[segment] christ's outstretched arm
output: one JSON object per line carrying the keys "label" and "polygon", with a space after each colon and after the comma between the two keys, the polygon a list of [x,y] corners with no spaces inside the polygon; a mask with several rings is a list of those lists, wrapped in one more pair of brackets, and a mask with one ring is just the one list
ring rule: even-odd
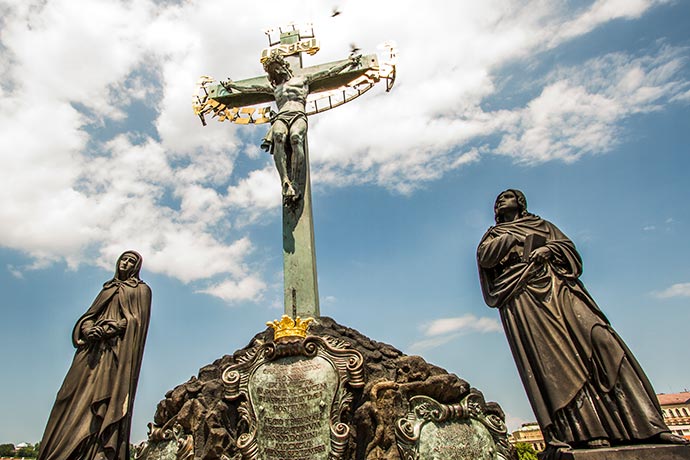
{"label": "christ's outstretched arm", "polygon": [[244,93],[264,93],[273,94],[274,90],[272,86],[268,85],[238,85],[229,79],[226,81],[221,81],[220,83],[229,93],[233,90]]}
{"label": "christ's outstretched arm", "polygon": [[355,55],[357,56],[352,56],[346,61],[342,63],[337,64],[328,69],[310,74],[305,77],[308,83],[311,83],[337,74],[348,68],[355,67],[359,65],[361,61],[361,55]]}

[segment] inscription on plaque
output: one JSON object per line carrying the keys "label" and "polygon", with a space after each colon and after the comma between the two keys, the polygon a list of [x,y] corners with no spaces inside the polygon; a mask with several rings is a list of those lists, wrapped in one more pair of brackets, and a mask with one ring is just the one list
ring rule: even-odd
{"label": "inscription on plaque", "polygon": [[422,426],[418,443],[420,460],[494,460],[493,440],[487,429],[480,423],[472,420],[437,423],[431,422]]}
{"label": "inscription on plaque", "polygon": [[268,342],[256,347],[223,372],[222,379],[226,386],[226,397],[230,400],[240,399],[238,412],[244,423],[239,426],[236,444],[243,460],[341,460],[345,458],[350,439],[350,426],[341,419],[351,411],[352,395],[351,389],[364,387],[362,355],[345,342],[316,336],[309,336],[303,339]]}
{"label": "inscription on plaque", "polygon": [[261,365],[249,379],[248,388],[257,422],[257,432],[258,458],[262,460],[325,460],[329,459],[331,434],[330,425],[331,406],[337,392],[339,382],[338,373],[330,362],[319,356],[313,358],[299,357],[288,357]]}

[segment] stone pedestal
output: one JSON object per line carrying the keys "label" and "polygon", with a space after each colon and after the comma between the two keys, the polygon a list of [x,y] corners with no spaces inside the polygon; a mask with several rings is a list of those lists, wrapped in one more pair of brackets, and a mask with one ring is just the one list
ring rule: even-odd
{"label": "stone pedestal", "polygon": [[657,445],[643,445],[616,447],[596,449],[583,449],[562,451],[556,458],[558,460],[690,460],[690,446],[661,444]]}
{"label": "stone pedestal", "polygon": [[457,376],[430,364],[418,356],[408,356],[391,346],[370,339],[353,329],[340,325],[330,318],[321,316],[312,324],[306,338],[293,337],[274,339],[272,329],[257,334],[246,347],[201,369],[198,376],[168,392],[157,408],[148,441],[139,446],[135,458],[139,460],[501,460],[514,460],[514,451],[508,442],[504,414],[499,405],[485,400],[481,392]]}

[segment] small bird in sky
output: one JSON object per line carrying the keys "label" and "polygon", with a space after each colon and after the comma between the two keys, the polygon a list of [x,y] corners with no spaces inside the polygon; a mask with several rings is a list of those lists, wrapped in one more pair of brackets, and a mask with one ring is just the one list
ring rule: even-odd
{"label": "small bird in sky", "polygon": [[331,17],[335,17],[341,14],[337,7],[333,7]]}

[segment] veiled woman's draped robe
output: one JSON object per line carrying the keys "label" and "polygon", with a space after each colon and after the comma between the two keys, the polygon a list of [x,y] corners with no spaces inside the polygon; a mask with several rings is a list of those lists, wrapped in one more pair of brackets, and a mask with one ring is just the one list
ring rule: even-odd
{"label": "veiled woman's draped robe", "polygon": [[[477,254],[481,285],[486,304],[499,308],[505,332],[533,409],[547,441],[560,441],[576,446],[595,439],[608,438],[613,444],[645,439],[667,431],[654,391],[638,363],[579,280],[582,269],[581,259],[574,245],[556,226],[534,215],[528,215],[511,222],[500,223],[489,229],[482,239]],[[521,261],[525,238],[532,233],[543,236],[553,255],[545,264]]]}
{"label": "veiled woman's draped robe", "polygon": [[[57,395],[40,447],[38,460],[89,460],[93,459],[129,460],[129,439],[132,410],[150,316],[151,289],[136,276],[123,281],[116,278],[106,283],[88,311],[79,319],[73,331],[73,344],[77,349],[73,362]],[[107,332],[105,337],[96,341],[87,340],[86,334],[92,326],[102,326]]]}

